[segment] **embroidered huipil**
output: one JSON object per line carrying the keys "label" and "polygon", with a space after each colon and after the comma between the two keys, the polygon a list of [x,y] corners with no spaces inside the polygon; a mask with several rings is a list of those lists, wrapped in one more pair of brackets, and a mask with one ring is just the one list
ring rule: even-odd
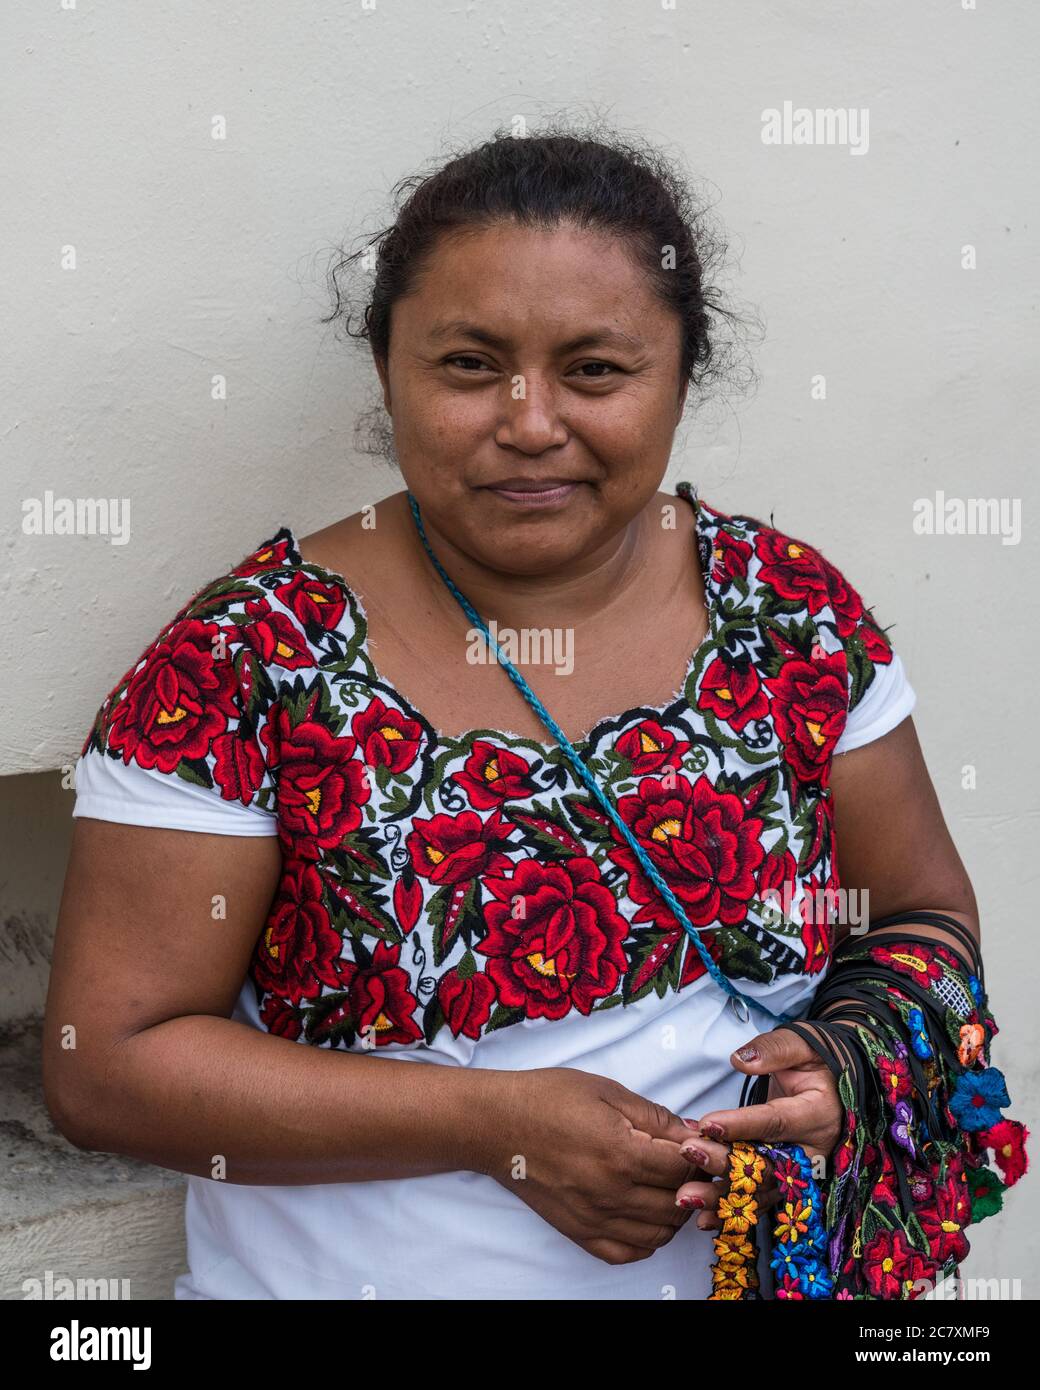
{"label": "embroidered huipil", "polygon": [[[487,728],[445,738],[372,665],[363,606],[339,575],[301,560],[293,530],[287,526],[194,596],[105,698],[77,763],[75,814],[147,826],[279,837],[283,871],[232,1017],[305,1046],[363,1051],[373,1066],[416,1064],[512,1069],[568,1066],[607,1076],[686,1117],[739,1104],[742,1079],[728,1055],[770,1022],[738,1017],[626,843],[555,744]],[[576,747],[678,898],[722,971],[775,1012],[803,1012],[830,962],[827,894],[839,888],[829,777],[831,757],[881,736],[910,714],[916,700],[897,653],[855,591],[819,550],[749,516],[723,514],[681,481],[676,494],[693,508],[710,625],[674,698],[602,719]],[[375,1182],[253,1187],[189,1176],[185,1211],[190,1272],[176,1280],[176,1298],[706,1298],[713,1239],[690,1220],[665,1247],[633,1265],[607,1265],[568,1240],[499,1183],[481,1174],[458,1172]],[[349,1146],[350,1114],[338,1117]]]}

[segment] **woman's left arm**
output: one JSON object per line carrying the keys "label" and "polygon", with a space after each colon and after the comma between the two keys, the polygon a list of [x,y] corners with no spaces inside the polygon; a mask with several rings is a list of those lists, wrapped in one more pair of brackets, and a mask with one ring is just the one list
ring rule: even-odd
{"label": "woman's left arm", "polygon": [[[947,828],[912,720],[909,716],[885,736],[832,759],[830,785],[833,799],[837,876],[844,891],[867,910],[851,914],[863,922],[918,909],[945,913],[963,923],[978,941],[980,937],[977,904],[970,879]],[[716,1177],[727,1173],[727,1145],[735,1140],[800,1143],[808,1155],[829,1157],[839,1137],[842,1110],[832,1072],[806,1041],[784,1028],[749,1037],[744,1047],[757,1050],[758,1059],[746,1060],[735,1052],[730,1059],[735,1070],[752,1075],[770,1074],[769,1100],[760,1105],[708,1113],[700,1118],[700,1130],[683,1147],[694,1162]],[[691,1181],[678,1190],[677,1198],[700,1198],[705,1206],[697,1221],[703,1230],[720,1226],[714,1211],[722,1184]],[[963,949],[948,930],[928,924],[900,925],[889,930],[931,936],[960,953]],[[834,946],[851,932],[848,922],[834,925]],[[840,1010],[828,1010],[828,1017],[840,1017]]]}

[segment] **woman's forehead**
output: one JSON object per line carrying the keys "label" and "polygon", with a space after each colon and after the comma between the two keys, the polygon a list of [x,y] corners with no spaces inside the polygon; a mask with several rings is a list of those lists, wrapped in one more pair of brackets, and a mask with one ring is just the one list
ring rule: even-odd
{"label": "woman's forehead", "polygon": [[427,261],[411,292],[395,305],[410,322],[434,342],[457,336],[467,327],[500,339],[551,319],[564,334],[592,336],[608,329],[643,344],[639,324],[662,307],[644,270],[633,259],[630,248],[623,240],[590,233],[520,229],[516,236],[443,238]]}

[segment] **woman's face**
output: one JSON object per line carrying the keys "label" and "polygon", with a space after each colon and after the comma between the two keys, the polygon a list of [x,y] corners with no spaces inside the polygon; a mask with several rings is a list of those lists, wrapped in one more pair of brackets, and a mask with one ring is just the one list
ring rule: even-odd
{"label": "woman's face", "polygon": [[645,508],[663,479],[685,394],[679,381],[680,329],[679,318],[658,300],[620,240],[564,224],[557,230],[536,230],[504,221],[482,231],[442,237],[413,294],[398,301],[392,309],[389,360],[377,363],[404,481],[418,501],[431,541],[437,533],[481,565],[510,574],[549,574],[595,552]]}

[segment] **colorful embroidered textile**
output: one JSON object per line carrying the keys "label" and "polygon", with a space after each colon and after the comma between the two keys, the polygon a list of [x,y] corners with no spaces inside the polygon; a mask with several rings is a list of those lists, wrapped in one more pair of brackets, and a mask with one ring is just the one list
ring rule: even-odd
{"label": "colorful embroidered textile", "polygon": [[[954,1277],[969,1249],[966,1227],[1001,1209],[1003,1192],[1026,1171],[1025,1126],[1000,1114],[1010,1102],[1002,1073],[990,1064],[990,1043],[998,1030],[987,1003],[978,944],[961,923],[944,914],[923,911],[880,918],[862,938],[843,941],[804,1021],[780,1025],[803,1036],[827,1062],[838,1081],[845,1123],[824,1185],[826,1249],[815,1253],[798,1242],[798,1220],[811,1217],[816,1202],[792,1185],[792,1160],[786,1144],[773,1151],[783,1195],[772,1235],[771,1265],[777,1274],[776,1298],[914,1300]],[[751,1297],[754,1289],[733,1254],[718,1245],[712,1296]],[[924,922],[945,927],[960,940],[960,951],[911,930]],[[762,1103],[768,1094],[768,1077],[748,1078],[741,1104]],[[742,1251],[742,1261],[754,1261],[754,1239]],[[986,1166],[990,1152],[1004,1180]],[[819,1040],[805,1024],[810,1022],[825,1035]]]}
{"label": "colorful embroidered textile", "polygon": [[834,1284],[826,1268],[827,1232],[823,1222],[823,1199],[813,1173],[812,1164],[804,1150],[796,1144],[779,1145],[735,1143],[731,1145],[727,1192],[720,1197],[718,1213],[723,1228],[714,1243],[717,1258],[712,1270],[712,1290],[708,1301],[757,1299],[759,1290],[757,1237],[760,1214],[757,1191],[766,1175],[766,1159],[770,1160],[781,1199],[773,1214],[767,1213],[765,1218],[775,1223],[769,1261],[776,1288],[798,1288],[801,1299],[830,1299]]}

